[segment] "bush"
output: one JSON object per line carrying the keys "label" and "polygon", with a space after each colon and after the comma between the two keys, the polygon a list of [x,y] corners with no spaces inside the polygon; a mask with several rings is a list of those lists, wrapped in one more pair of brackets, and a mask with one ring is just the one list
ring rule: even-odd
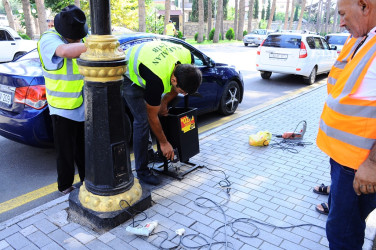
{"label": "bush", "polygon": [[196,32],[194,36],[194,40],[197,41],[198,37],[198,32]]}
{"label": "bush", "polygon": [[19,33],[18,33],[21,38],[27,40],[31,40],[31,39],[27,34]]}
{"label": "bush", "polygon": [[248,33],[245,29],[243,32],[243,37],[248,34]]}
{"label": "bush", "polygon": [[184,38],[183,37],[183,35],[181,31],[178,31],[177,33],[177,37],[180,39]]}
{"label": "bush", "polygon": [[215,31],[215,28],[214,28],[210,31],[209,36],[209,41],[213,40],[214,35]]}
{"label": "bush", "polygon": [[231,40],[234,39],[235,35],[234,31],[231,27],[226,33],[226,35],[225,35],[227,40]]}

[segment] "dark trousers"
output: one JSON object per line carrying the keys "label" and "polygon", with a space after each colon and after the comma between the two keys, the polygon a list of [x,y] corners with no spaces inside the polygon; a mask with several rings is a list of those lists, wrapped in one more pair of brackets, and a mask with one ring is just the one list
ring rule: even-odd
{"label": "dark trousers", "polygon": [[84,122],[79,122],[75,121],[56,115],[51,115],[52,120],[54,141],[57,163],[57,169],[58,179],[57,177],[58,187],[59,191],[63,191],[68,188],[72,186],[74,179],[75,169],[74,164],[76,163],[78,170],[79,176],[82,183],[85,177],[85,152],[84,129]]}
{"label": "dark trousers", "polygon": [[330,249],[341,249],[361,250],[364,242],[366,223],[365,221],[367,217],[376,207],[376,194],[364,194],[357,196],[353,188],[353,184],[355,173],[354,169],[343,166],[331,159],[330,158],[331,170],[331,184],[329,198],[329,212],[326,227],[326,231]]}

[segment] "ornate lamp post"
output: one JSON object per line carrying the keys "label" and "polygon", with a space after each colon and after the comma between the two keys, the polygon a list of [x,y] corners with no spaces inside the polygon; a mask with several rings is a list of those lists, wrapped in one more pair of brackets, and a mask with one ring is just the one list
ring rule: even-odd
{"label": "ornate lamp post", "polygon": [[110,12],[109,0],[90,0],[90,8],[92,33],[85,42],[87,51],[77,60],[80,72],[85,78],[84,96],[85,102],[85,167],[86,175],[84,183],[79,190],[75,190],[69,195],[70,217],[79,223],[91,226],[98,230],[106,230],[114,227],[129,219],[131,214],[128,210],[132,208],[141,212],[151,206],[151,198],[149,190],[141,186],[138,180],[134,178],[131,169],[130,156],[127,136],[124,130],[131,128],[125,128],[124,115],[124,106],[121,95],[120,89],[122,82],[122,76],[126,69],[125,54],[118,50],[119,44],[115,36],[111,35]]}

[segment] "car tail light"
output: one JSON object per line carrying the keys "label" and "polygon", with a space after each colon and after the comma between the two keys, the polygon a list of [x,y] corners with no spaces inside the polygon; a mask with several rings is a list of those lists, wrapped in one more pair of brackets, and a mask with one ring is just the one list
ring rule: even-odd
{"label": "car tail light", "polygon": [[45,86],[43,85],[36,85],[34,86],[24,87],[20,87],[16,88],[15,93],[15,102],[27,105],[35,109],[41,109],[47,105],[46,93]]}
{"label": "car tail light", "polygon": [[305,42],[301,42],[300,50],[299,54],[299,58],[306,58],[307,56],[307,52],[306,47],[304,43]]}
{"label": "car tail light", "polygon": [[263,45],[266,39],[262,40],[264,41],[259,45],[257,52],[257,55],[260,55],[261,49],[261,48]]}

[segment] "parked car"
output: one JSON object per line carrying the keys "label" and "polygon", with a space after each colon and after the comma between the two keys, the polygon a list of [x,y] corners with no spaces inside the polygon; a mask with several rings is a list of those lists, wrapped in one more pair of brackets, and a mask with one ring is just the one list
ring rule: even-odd
{"label": "parked car", "polygon": [[332,33],[334,34],[329,34],[325,36],[326,41],[328,42],[331,48],[336,48],[338,54],[340,53],[343,47],[343,46],[347,39],[350,35],[349,33]]}
{"label": "parked car", "polygon": [[[43,147],[52,146],[53,139],[52,134],[52,127],[45,92],[44,80],[37,50],[34,50],[13,62],[0,64],[0,135],[5,137],[11,140],[34,146]],[[189,96],[189,107],[197,108],[198,114],[202,114],[214,111],[217,111],[224,115],[229,115],[234,113],[243,98],[244,86],[242,75],[235,67],[224,63],[217,63],[200,51],[194,47],[180,39],[168,36],[162,36],[149,33],[128,33],[117,37],[120,43],[120,47],[124,50],[135,44],[147,42],[155,40],[161,40],[179,44],[190,50],[195,60],[195,65],[201,70],[203,77],[203,81],[198,91],[199,95]],[[184,107],[184,97],[179,94],[177,98],[174,102],[176,107]],[[129,110],[125,106],[126,114],[130,116]]]}
{"label": "parked car", "polygon": [[250,32],[250,33],[244,36],[243,41],[244,45],[247,46],[253,44],[257,46],[259,46],[262,42],[267,36],[269,34],[274,31],[270,30],[262,29],[257,29]]}
{"label": "parked car", "polygon": [[321,36],[312,34],[290,33],[274,33],[269,35],[259,47],[257,51],[256,62],[256,69],[260,72],[262,79],[270,79],[272,72],[299,75],[303,76],[304,82],[308,84],[314,84],[317,74],[321,74],[329,72],[337,56],[336,51],[330,48],[326,40]]}
{"label": "parked car", "polygon": [[0,27],[0,45],[1,49],[0,56],[0,62],[8,62],[14,60],[15,60],[33,49],[37,48],[37,41],[31,40],[25,40],[20,37],[16,31],[9,27]]}

